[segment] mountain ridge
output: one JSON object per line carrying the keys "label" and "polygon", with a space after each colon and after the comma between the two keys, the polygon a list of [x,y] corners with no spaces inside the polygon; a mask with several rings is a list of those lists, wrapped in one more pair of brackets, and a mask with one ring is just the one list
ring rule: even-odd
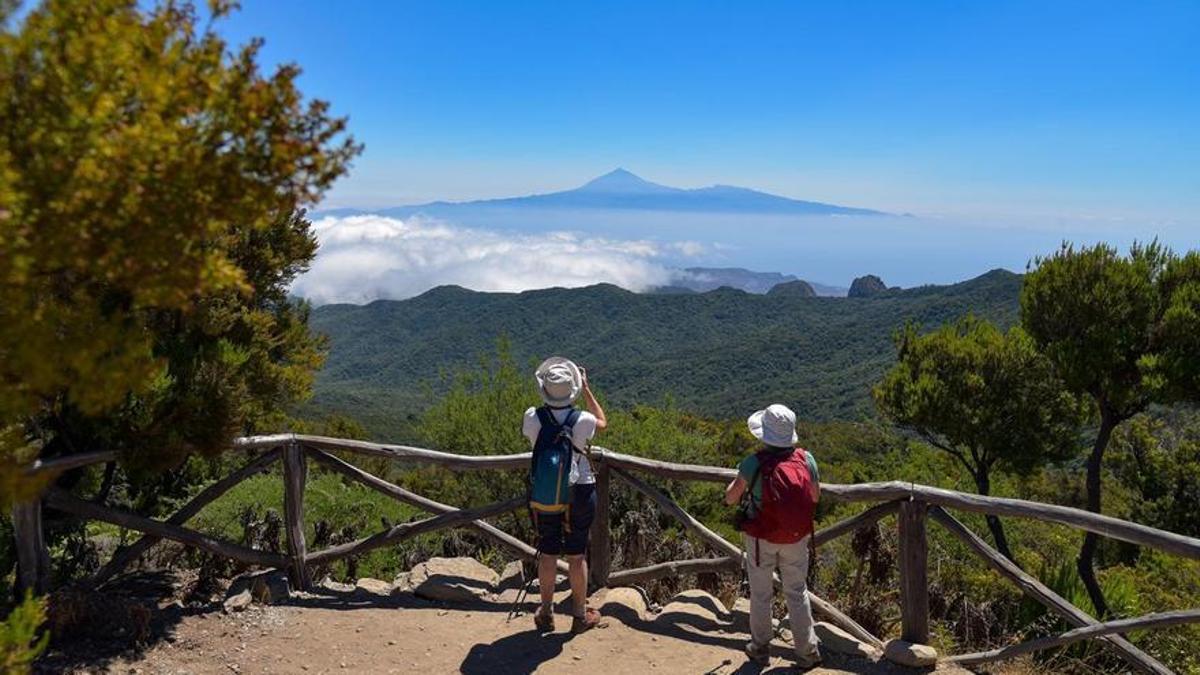
{"label": "mountain ridge", "polygon": [[376,439],[403,438],[407,427],[447,386],[439,376],[478,367],[481,355],[495,353],[497,339],[507,338],[515,362],[522,370],[551,353],[567,354],[589,368],[605,402],[623,407],[672,401],[681,408],[716,418],[736,417],[772,401],[785,402],[809,420],[856,419],[872,413],[869,389],[894,360],[893,332],[912,319],[928,329],[971,312],[1007,327],[1016,321],[1021,276],[1001,269],[957,284],[891,290],[870,298],[803,297],[799,294],[756,295],[725,287],[704,293],[638,294],[607,284],[576,288],[551,288],[512,293],[485,293],[444,285],[407,300],[379,300],[366,305],[328,305],[313,309],[309,326],[330,338],[331,349],[324,369],[318,373],[309,413],[345,412],[362,421]]}

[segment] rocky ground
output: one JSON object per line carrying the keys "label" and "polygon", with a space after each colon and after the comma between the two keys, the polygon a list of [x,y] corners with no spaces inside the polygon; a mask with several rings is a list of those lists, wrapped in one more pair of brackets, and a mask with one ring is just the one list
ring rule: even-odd
{"label": "rocky ground", "polygon": [[[724,673],[792,672],[789,645],[776,639],[771,667],[763,669],[748,663],[741,650],[748,638],[746,608],[742,603],[727,611],[715,598],[699,591],[686,591],[661,608],[647,606],[635,588],[603,591],[592,599],[606,617],[607,626],[576,637],[569,634],[570,618],[560,614],[554,634],[538,635],[529,614],[534,603],[525,602],[523,614],[507,620],[521,582],[514,569],[503,577],[468,559],[426,563],[392,583],[363,579],[356,586],[324,582],[312,593],[287,593],[277,574],[241,579],[232,586],[225,602],[196,606],[169,605],[164,611],[174,615],[157,637],[140,649],[112,653],[81,642],[54,653],[39,666],[40,672],[201,673],[547,673],[587,671],[609,673]],[[921,669],[904,668],[881,658],[879,652],[826,632],[825,665],[813,673],[857,673],[966,672],[946,665]],[[565,602],[568,593],[561,591],[555,596]]]}

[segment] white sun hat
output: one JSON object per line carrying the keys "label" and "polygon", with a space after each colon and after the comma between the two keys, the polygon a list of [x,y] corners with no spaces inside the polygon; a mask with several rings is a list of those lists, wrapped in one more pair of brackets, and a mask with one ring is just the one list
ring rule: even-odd
{"label": "white sun hat", "polygon": [[747,420],[750,432],[765,444],[774,447],[792,447],[799,441],[795,430],[796,416],[792,410],[781,404],[772,404],[765,409],[753,413]]}
{"label": "white sun hat", "polygon": [[562,357],[552,356],[541,363],[535,371],[535,378],[539,392],[544,402],[552,407],[567,407],[576,399],[582,388],[582,378],[578,366],[570,360]]}

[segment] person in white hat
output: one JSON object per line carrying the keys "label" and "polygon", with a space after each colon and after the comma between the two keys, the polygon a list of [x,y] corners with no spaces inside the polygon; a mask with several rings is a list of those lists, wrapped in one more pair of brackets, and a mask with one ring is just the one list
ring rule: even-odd
{"label": "person in white hat", "polygon": [[743,503],[739,513],[739,529],[743,530],[746,549],[746,565],[751,597],[751,641],[746,647],[746,654],[759,665],[768,665],[770,660],[769,644],[773,636],[772,621],[773,573],[779,571],[790,617],[797,662],[803,668],[814,667],[821,662],[818,640],[814,632],[810,602],[807,595],[807,578],[815,509],[819,496],[819,475],[815,460],[810,453],[796,446],[796,414],[784,405],[774,404],[749,416],[747,424],[752,435],[762,442],[762,447],[742,460],[738,467],[738,476],[726,487],[725,502],[730,505]]}
{"label": "person in white hat", "polygon": [[[564,357],[549,357],[535,370],[535,381],[544,406],[559,424],[563,424],[574,411],[574,402],[582,394],[587,410],[579,411],[571,432],[571,440],[577,452],[573,452],[569,481],[572,486],[572,504],[567,514],[539,514],[537,519],[539,562],[539,584],[541,605],[534,617],[536,626],[544,632],[554,631],[552,608],[557,562],[560,555],[567,557],[573,604],[572,631],[578,633],[596,626],[601,620],[597,611],[586,606],[588,573],[586,559],[589,532],[595,512],[595,479],[587,455],[592,437],[607,427],[607,419],[590,386],[586,370]],[[536,443],[542,426],[536,407],[530,407],[524,414],[523,433],[532,446]],[[564,524],[564,517],[570,521]]]}

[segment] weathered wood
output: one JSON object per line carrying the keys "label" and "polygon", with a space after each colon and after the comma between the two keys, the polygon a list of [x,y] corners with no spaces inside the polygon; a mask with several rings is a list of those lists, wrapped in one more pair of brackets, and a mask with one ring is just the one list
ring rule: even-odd
{"label": "weathered wood", "polygon": [[114,451],[95,451],[48,459],[37,459],[27,470],[28,474],[54,474],[95,464],[104,463],[115,460],[118,454]]}
{"label": "weathered wood", "polygon": [[16,581],[16,597],[20,598],[27,590],[37,594],[43,594],[48,590],[49,556],[45,542],[42,518],[41,498],[15,504],[12,510],[12,521],[18,565]]}
{"label": "weathered wood", "polygon": [[[743,560],[745,555],[742,548],[728,541],[702,524],[663,493],[626,471],[612,466],[613,472],[639,492],[652,500],[662,509],[676,518],[719,551],[728,556]],[[831,618],[835,624],[864,641],[877,647],[883,646],[881,641],[852,619],[809,590],[807,593],[814,608]],[[776,584],[780,584],[779,575],[775,575]]]}
{"label": "weathered wood", "polygon": [[727,557],[723,558],[707,558],[672,561],[610,573],[608,577],[609,586],[615,587],[639,584],[665,577],[712,572],[721,572],[728,573],[737,572],[741,567],[743,560],[739,557]]}
{"label": "weathered wood", "polygon": [[993,650],[949,657],[947,661],[968,665],[974,665],[1008,659],[1035,652],[1068,645],[1076,642],[1139,629],[1154,628],[1162,628],[1189,623],[1200,622],[1200,609],[1194,609],[1158,613],[1095,624],[1071,630],[1057,636],[1041,638]]}
{"label": "weathered wood", "polygon": [[730,482],[737,474],[736,469],[721,468],[708,466],[673,463],[617,453],[607,449],[593,446],[592,450],[593,456],[598,456],[602,462],[621,469],[643,471],[659,477],[680,480],[695,480],[713,482]]}
{"label": "weathered wood", "polygon": [[[250,477],[267,470],[271,464],[280,458],[281,452],[277,447],[259,455],[234,472],[208,486],[166,520],[171,525],[182,525],[199,513],[203,508],[235,486]],[[99,585],[122,571],[160,541],[160,537],[145,535],[132,544],[119,548],[108,562],[89,580],[92,585]]]}
{"label": "weathered wood", "polygon": [[44,498],[46,506],[84,518],[106,522],[191,546],[225,557],[249,564],[278,567],[286,565],[288,560],[282,555],[251,549],[206,535],[180,526],[143,517],[135,514],[98,505],[78,498],[57,488],[50,488]]}
{"label": "weathered wood", "polygon": [[610,489],[610,469],[604,462],[592,462],[595,476],[596,508],[590,535],[590,551],[589,571],[592,587],[599,588],[608,586],[611,568]]}
{"label": "weathered wood", "polygon": [[307,446],[327,450],[341,450],[398,460],[434,464],[459,469],[528,469],[531,455],[526,453],[507,455],[480,456],[467,456],[408,446],[384,444],[329,438],[317,436],[296,435],[297,441]]}
{"label": "weathered wood", "polygon": [[[436,501],[412,492],[367,472],[325,451],[309,448],[309,456],[322,465],[399,502],[411,505],[431,513],[438,514],[456,512],[458,508]],[[533,560],[537,554],[536,549],[517,538],[482,520],[475,520],[467,525],[489,537],[524,559]],[[568,564],[560,559],[557,566],[564,574],[568,572]]]}
{"label": "weathered wood", "polygon": [[[1013,563],[941,507],[933,506],[928,511],[929,516],[964,543],[998,573],[1012,582],[1024,593],[1042,604],[1069,623],[1077,627],[1097,625],[1097,621],[1085,612],[1072,604]],[[1146,672],[1165,674],[1172,671],[1119,635],[1110,635],[1103,639],[1131,665]]]}
{"label": "weathered wood", "polygon": [[821,546],[839,537],[874,523],[883,518],[898,511],[900,502],[893,501],[874,506],[862,512],[839,521],[819,530],[814,533],[814,542],[816,546]]}
{"label": "weathered wood", "polygon": [[297,435],[293,433],[284,433],[280,434],[262,435],[257,436],[241,437],[234,439],[232,447],[239,450],[249,450],[267,448],[273,448],[285,446],[296,439]]}
{"label": "weathered wood", "polygon": [[1015,516],[1059,523],[1132,543],[1159,549],[1171,553],[1200,560],[1200,539],[1190,537],[1106,516],[1068,507],[1014,499],[977,495],[924,486],[914,486],[914,492],[919,498],[932,504],[973,512],[1002,516]]}
{"label": "weathered wood", "polygon": [[490,517],[513,511],[526,505],[526,497],[518,497],[478,508],[446,513],[427,519],[400,524],[372,536],[325,549],[309,555],[307,559],[310,564],[320,564],[362,553],[422,534],[446,528],[464,525],[472,521]]}
{"label": "weathered wood", "polygon": [[899,538],[899,574],[902,632],[902,640],[926,645],[929,641],[929,609],[927,567],[927,543],[925,521],[927,505],[920,501],[906,501],[900,503],[898,520]]}
{"label": "weathered wood", "polygon": [[289,561],[288,574],[292,587],[297,590],[310,590],[311,582],[306,560],[307,552],[305,536],[305,521],[304,496],[307,474],[307,464],[305,455],[300,445],[293,441],[283,448],[284,512],[285,528]]}

